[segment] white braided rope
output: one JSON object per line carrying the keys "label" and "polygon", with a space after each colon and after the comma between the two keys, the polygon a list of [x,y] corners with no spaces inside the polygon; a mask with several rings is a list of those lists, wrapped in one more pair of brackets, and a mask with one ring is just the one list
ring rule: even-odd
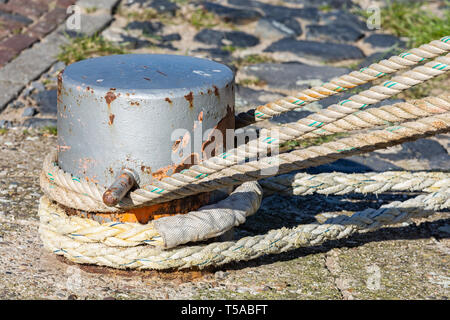
{"label": "white braided rope", "polygon": [[[395,202],[385,205],[378,209],[369,208],[355,213],[351,216],[341,216],[329,220],[322,224],[314,224],[300,225],[292,229],[284,228],[270,231],[266,234],[242,238],[236,241],[218,242],[203,245],[183,246],[165,250],[147,245],[143,245],[125,248],[109,246],[99,243],[84,243],[54,232],[41,223],[40,227],[40,234],[45,247],[58,255],[62,255],[72,261],[79,263],[100,265],[123,269],[163,269],[196,267],[201,268],[211,265],[220,265],[234,261],[250,260],[266,254],[274,254],[305,246],[318,245],[328,240],[340,239],[362,230],[375,230],[383,226],[403,222],[416,217],[425,217],[435,212],[449,208],[450,204],[449,189],[430,194],[418,196],[403,202]],[[39,210],[45,210],[44,206]]]}
{"label": "white braided rope", "polygon": [[[439,57],[433,61],[404,73],[401,77],[397,77],[380,85],[372,87],[339,103],[331,106],[296,122],[261,130],[260,137],[225,153],[211,158],[191,167],[187,170],[173,175],[147,188],[151,190],[157,190],[158,194],[152,195],[142,188],[138,192],[147,199],[164,198],[168,196],[166,190],[174,191],[175,187],[180,195],[187,196],[189,185],[194,182],[201,180],[212,174],[224,170],[229,167],[244,162],[246,158],[253,158],[260,154],[267,154],[267,150],[287,141],[301,139],[306,133],[316,130],[327,123],[331,123],[353,113],[353,116],[359,118],[361,109],[394,95],[412,86],[444,73],[450,69],[450,55],[443,57]],[[449,102],[434,98],[433,102],[440,108],[448,107]],[[372,113],[372,117],[377,117],[377,113]]]}
{"label": "white braided rope", "polygon": [[[39,215],[41,224],[51,231],[84,243],[102,243],[108,246],[119,247],[130,247],[149,243],[153,246],[167,248],[193,241],[199,241],[219,236],[232,228],[244,223],[246,217],[255,213],[259,208],[262,197],[262,191],[257,182],[242,184],[225,199],[211,205],[204,206],[195,211],[181,215],[180,227],[176,225],[178,217],[166,217],[144,224],[138,223],[118,222],[100,223],[94,220],[75,215],[68,215],[58,204],[51,201],[46,197],[40,198]],[[174,237],[168,233],[176,234],[183,232],[182,237]],[[214,221],[213,216],[219,216],[217,218],[229,221]],[[197,230],[196,234],[192,234],[191,230]],[[170,230],[176,227],[180,230]],[[187,225],[188,230],[184,229]]]}
{"label": "white braided rope", "polygon": [[[450,187],[450,173],[432,172],[418,172],[390,171],[392,172],[358,174],[328,173],[313,175],[302,173],[282,175],[266,179],[260,181],[266,195],[276,192],[292,195],[306,195],[316,193],[329,195],[333,194],[340,195],[352,192],[371,193],[376,194],[389,191],[411,191],[436,192]],[[39,214],[41,223],[53,232],[72,238],[79,242],[92,243],[103,243],[108,246],[125,247],[136,246],[142,244],[150,244],[157,247],[167,247],[157,227],[151,222],[146,224],[134,223],[102,223],[74,215],[68,216],[57,204],[52,202],[46,197],[41,197]],[[207,210],[214,208],[223,210],[228,207],[232,207],[236,203],[244,209],[246,216],[253,214],[259,207],[262,194],[258,194],[258,201],[248,201],[248,197],[242,197],[239,193],[241,186],[228,199],[211,206],[206,206]],[[199,209],[196,213],[205,211],[205,207]],[[157,221],[170,220],[170,218],[162,218]],[[252,192],[257,192],[257,189],[251,188]],[[192,211],[185,216],[193,215]],[[165,221],[170,226],[171,221]],[[249,203],[242,203],[242,199]],[[222,229],[222,233],[229,229]],[[238,221],[241,225],[244,221]]]}
{"label": "white braided rope", "polygon": [[395,103],[397,104],[383,106],[353,113],[333,122],[323,125],[321,129],[310,132],[301,137],[305,139],[315,138],[320,136],[371,128],[378,126],[383,126],[389,123],[395,123],[399,124],[403,122],[431,115],[450,111],[450,94],[445,93],[435,97],[426,97],[422,99],[405,102]]}
{"label": "white braided rope", "polygon": [[[140,205],[166,201],[175,199],[198,193],[198,188],[192,188],[192,184],[222,170],[224,175],[228,167],[244,162],[246,158],[256,157],[260,153],[266,152],[267,148],[289,140],[298,139],[303,135],[314,130],[319,126],[323,125],[326,121],[331,122],[355,111],[355,105],[359,108],[362,104],[344,99],[345,105],[333,105],[317,114],[316,120],[306,118],[276,129],[279,139],[267,139],[275,134],[275,129],[269,130],[263,129],[261,133],[262,137],[237,148],[193,166],[181,173],[177,173],[142,189],[138,189],[130,195],[131,199],[126,198],[115,208],[105,206],[102,202],[96,200],[97,204],[85,197],[82,201],[77,201],[76,207],[72,204],[67,206],[84,210],[109,212]],[[331,125],[335,132],[349,129],[353,130],[355,127],[366,128],[387,121],[396,120],[400,122],[420,116],[424,113],[431,114],[448,110],[449,106],[449,94],[433,98],[428,98],[417,102],[416,106],[406,103],[402,105],[398,104],[393,108],[393,112],[397,111],[398,115],[386,113],[386,108],[375,111],[361,112],[352,115],[349,122],[345,120],[335,125]],[[80,182],[59,171],[58,175],[50,177],[56,184],[80,194],[84,194],[94,199],[100,199],[105,189],[92,183]],[[422,67],[431,72],[423,77],[428,78],[446,72],[450,67],[446,64],[442,70],[433,69],[437,62],[431,62]],[[397,89],[375,86],[376,91],[390,90],[390,94],[397,93]],[[44,188],[49,196],[56,200],[51,189]],[[412,70],[409,72],[414,75],[423,73]],[[44,170],[51,174],[51,169],[48,165]],[[41,176],[41,184],[45,185],[45,179]],[[386,96],[378,96],[381,101]],[[364,91],[357,96],[364,96]],[[406,72],[402,77],[407,79]],[[372,100],[373,104],[380,100]],[[323,120],[319,124],[318,120]],[[369,88],[368,92],[372,92]]]}
{"label": "white braided rope", "polygon": [[328,82],[320,86],[304,90],[298,93],[294,96],[289,96],[245,112],[241,113],[236,116],[236,128],[243,127],[259,121],[265,120],[289,111],[297,109],[304,106],[309,103],[313,102],[358,86],[403,69],[420,63],[426,59],[430,59],[450,51],[450,36],[445,36],[439,40],[435,40],[418,48],[411,49],[397,56],[393,56],[386,60],[371,64],[370,66],[339,77]]}
{"label": "white braided rope", "polygon": [[[339,130],[345,130],[345,125],[352,124],[349,129],[353,129],[358,122],[365,122],[365,127],[377,122],[393,120],[394,116],[380,110],[367,113],[359,112],[368,105],[378,102],[416,84],[427,80],[450,70],[450,56],[439,57],[433,61],[409,71],[379,86],[375,86],[335,105],[329,107],[296,122],[272,129],[264,129],[260,131],[261,137],[220,155],[208,159],[197,165],[192,166],[187,170],[173,175],[146,187],[146,189],[139,189],[131,194],[131,199],[126,198],[115,208],[106,206],[97,201],[97,211],[94,202],[86,198],[100,199],[104,192],[104,188],[88,182],[77,183],[77,180],[60,171],[58,175],[48,178],[57,180],[56,184],[74,192],[87,196],[82,199],[71,201],[78,203],[67,206],[88,211],[117,212],[124,208],[149,204],[153,201],[163,202],[183,197],[197,193],[197,188],[191,188],[192,184],[208,176],[245,161],[246,159],[255,157],[259,154],[266,154],[268,148],[276,146],[283,142],[300,138],[309,132],[316,130],[314,133],[326,132],[323,128],[317,129],[327,123],[331,123],[353,113],[351,121],[344,121],[330,127],[336,130],[336,126],[342,125]],[[449,99],[447,94],[438,98],[429,98],[425,103],[434,105],[434,109],[448,109]],[[403,111],[410,114],[413,119],[416,111],[407,112],[415,106],[404,105]],[[54,190],[44,187],[47,194],[55,200],[56,195],[52,196]],[[403,121],[408,118],[400,113],[396,120]],[[41,174],[41,184],[45,185],[46,181]],[[48,167],[44,170],[51,174],[51,170]],[[278,135],[279,139],[271,138]],[[355,116],[359,120],[354,120]],[[65,176],[60,178],[59,175]]]}
{"label": "white braided rope", "polygon": [[313,175],[305,173],[286,174],[260,180],[259,183],[263,187],[265,195],[276,193],[280,193],[290,195],[308,195],[316,193],[327,195],[333,194],[338,195],[342,195],[350,193],[360,193],[364,194],[371,193],[377,194],[390,191],[393,192],[435,192],[443,189],[450,188],[450,173],[438,172],[419,172],[397,171],[357,173],[350,174],[337,172],[324,173]]}
{"label": "white braided rope", "polygon": [[[172,177],[165,178],[156,185],[163,192],[155,193],[145,189],[134,190],[118,207],[108,207],[103,204],[101,195],[103,190],[97,185],[76,180],[59,168],[56,161],[56,153],[51,153],[44,163],[44,169],[41,175],[41,186],[44,193],[54,200],[68,207],[83,210],[97,212],[116,212],[131,204],[134,206],[147,205],[185,197],[185,196],[214,190],[255,180],[323,164],[332,162],[338,159],[402,143],[408,140],[415,140],[429,135],[450,131],[450,113],[444,113],[404,123],[400,126],[395,126],[362,134],[354,134],[342,139],[316,146],[277,155],[246,163],[231,166],[216,173],[212,171],[208,177],[201,179],[196,179],[187,175],[189,179],[182,181]],[[278,167],[278,171],[268,174],[274,166]]]}

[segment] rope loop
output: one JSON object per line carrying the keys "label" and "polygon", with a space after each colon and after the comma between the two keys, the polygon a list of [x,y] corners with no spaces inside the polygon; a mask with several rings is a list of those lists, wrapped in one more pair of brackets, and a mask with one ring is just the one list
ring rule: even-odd
{"label": "rope loop", "polygon": [[[344,238],[356,232],[373,230],[419,217],[425,217],[450,207],[450,174],[443,172],[408,172],[399,171],[358,174],[331,173],[311,175],[297,171],[352,156],[442,133],[450,132],[450,95],[446,93],[436,96],[375,108],[370,106],[450,70],[450,37],[446,36],[365,68],[342,76],[322,85],[256,108],[236,116],[237,128],[270,118],[407,68],[412,69],[297,121],[280,126],[260,130],[260,137],[220,155],[211,158],[144,188],[139,188],[131,192],[115,206],[108,206],[103,203],[104,186],[78,179],[59,167],[56,151],[51,152],[45,159],[40,177],[41,187],[45,195],[41,199],[39,209],[41,238],[46,248],[77,263],[94,264],[123,269],[177,269],[225,264],[232,261],[249,260],[267,254],[279,253],[303,246],[318,245],[326,241]],[[376,209],[368,208],[348,216],[342,215],[329,219],[324,224],[316,223],[272,230],[265,234],[228,241],[205,242],[221,235],[245,222],[247,217],[257,212],[261,203],[263,188],[266,195],[277,193],[290,195],[367,193],[398,192],[421,192],[421,194],[402,202],[393,202]],[[238,186],[226,199],[187,214],[162,218],[145,224],[133,223],[99,223],[90,219],[69,215],[63,207],[98,213],[121,213],[125,210],[169,201],[230,186]],[[350,133],[346,137],[318,145],[263,157],[269,148],[278,147],[286,141],[313,138],[338,133]],[[268,174],[266,169],[278,169]],[[364,129],[367,133],[355,132]]]}

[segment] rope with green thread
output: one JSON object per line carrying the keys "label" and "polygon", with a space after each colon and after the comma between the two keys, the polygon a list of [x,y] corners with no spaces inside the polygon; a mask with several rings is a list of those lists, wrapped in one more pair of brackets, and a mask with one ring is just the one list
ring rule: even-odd
{"label": "rope with green thread", "polygon": [[422,62],[426,59],[429,59],[450,51],[449,36],[445,36],[439,40],[435,40],[416,48],[411,49],[397,56],[393,56],[388,59],[373,64],[358,71],[354,71],[349,74],[341,76],[319,86],[304,90],[298,93],[295,97],[291,96],[283,98],[277,101],[269,103],[236,115],[236,128],[241,128],[259,121],[266,120],[281,114],[298,108],[307,104],[330,96],[366,83],[372,81],[385,75],[390,74]]}

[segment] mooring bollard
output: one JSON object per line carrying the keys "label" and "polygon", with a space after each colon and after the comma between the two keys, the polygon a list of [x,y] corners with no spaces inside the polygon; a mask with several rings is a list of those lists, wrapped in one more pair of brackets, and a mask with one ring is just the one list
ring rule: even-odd
{"label": "mooring bollard", "polygon": [[[225,146],[226,129],[234,129],[234,75],[227,66],[209,60],[177,55],[147,54],[132,54],[94,58],[75,63],[67,67],[58,77],[58,165],[77,178],[103,185],[107,190],[103,196],[104,204],[114,206],[134,187],[144,188],[155,180],[159,180],[189,167],[203,158],[211,156],[205,152],[207,145],[209,150]],[[145,223],[157,217],[190,212],[209,202],[212,194],[200,194],[194,196],[148,207],[129,210],[122,214],[99,214],[76,212],[103,221],[124,221]],[[223,134],[222,142],[206,133],[215,128]]]}

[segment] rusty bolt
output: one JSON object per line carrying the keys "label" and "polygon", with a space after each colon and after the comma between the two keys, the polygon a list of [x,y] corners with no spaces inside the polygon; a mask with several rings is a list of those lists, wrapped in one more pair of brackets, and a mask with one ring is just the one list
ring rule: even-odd
{"label": "rusty bolt", "polygon": [[135,174],[131,170],[127,169],[123,169],[119,174],[115,181],[111,185],[105,192],[103,195],[103,202],[108,206],[113,206],[117,205],[136,183]]}

